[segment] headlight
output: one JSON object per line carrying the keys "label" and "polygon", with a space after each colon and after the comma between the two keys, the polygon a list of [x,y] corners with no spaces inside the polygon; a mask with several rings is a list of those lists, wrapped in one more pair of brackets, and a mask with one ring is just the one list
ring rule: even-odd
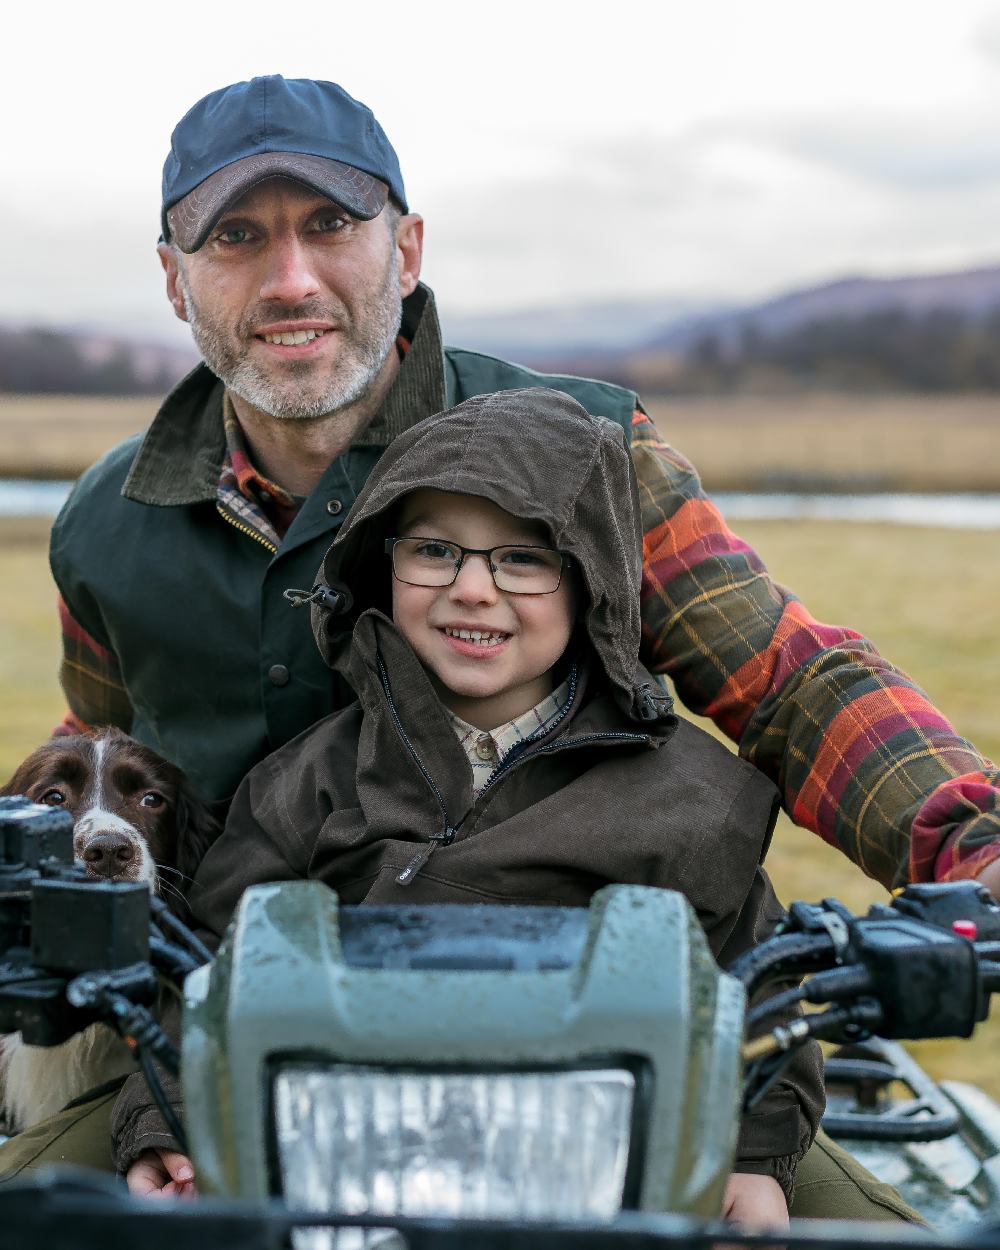
{"label": "headlight", "polygon": [[343,1066],[319,1070],[304,1065],[283,1067],[275,1079],[274,1096],[278,1156],[284,1197],[290,1208],[333,1213],[474,1218],[611,1219],[621,1208],[628,1156],[636,1078],[630,1071],[614,1069],[476,1074],[460,1073],[398,1072]]}

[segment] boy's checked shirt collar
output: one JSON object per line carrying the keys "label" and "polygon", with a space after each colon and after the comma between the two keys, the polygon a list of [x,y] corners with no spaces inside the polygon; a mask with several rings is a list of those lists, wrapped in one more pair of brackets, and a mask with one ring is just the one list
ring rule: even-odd
{"label": "boy's checked shirt collar", "polygon": [[569,695],[569,680],[564,680],[553,692],[520,716],[489,731],[485,731],[467,723],[451,711],[446,712],[472,770],[473,794],[478,797],[489,778],[511,749],[524,739],[548,729],[558,718]]}

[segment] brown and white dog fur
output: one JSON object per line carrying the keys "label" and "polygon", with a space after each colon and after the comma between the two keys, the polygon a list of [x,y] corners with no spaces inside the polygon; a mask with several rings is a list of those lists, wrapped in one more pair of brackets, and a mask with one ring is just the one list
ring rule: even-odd
{"label": "brown and white dog fur", "polygon": [[[183,889],[219,827],[207,808],[192,792],[179,769],[117,729],[107,728],[78,735],[58,737],[38,748],[21,764],[0,795],[26,795],[34,801],[68,810],[74,818],[74,856],[94,879],[143,882],[169,902],[183,903]],[[82,1094],[133,1069],[129,1051],[108,1026],[93,1025],[57,1047],[44,1048],[25,1045],[18,1033],[0,1038],[0,1114],[7,1132],[23,1130],[56,1112]]]}

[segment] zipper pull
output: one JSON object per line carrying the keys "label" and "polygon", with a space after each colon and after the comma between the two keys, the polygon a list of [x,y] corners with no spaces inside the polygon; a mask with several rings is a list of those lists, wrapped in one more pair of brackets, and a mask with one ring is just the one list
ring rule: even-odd
{"label": "zipper pull", "polygon": [[454,841],[458,831],[448,825],[444,833],[432,835],[428,843],[397,875],[396,882],[403,886],[409,886],[429,860],[435,849],[440,845],[449,845]]}

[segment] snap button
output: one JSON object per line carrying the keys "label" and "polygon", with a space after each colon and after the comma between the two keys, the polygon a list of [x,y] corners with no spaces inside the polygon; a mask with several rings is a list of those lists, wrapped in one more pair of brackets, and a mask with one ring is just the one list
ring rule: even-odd
{"label": "snap button", "polygon": [[484,734],[477,740],[475,748],[476,754],[479,759],[487,762],[495,760],[497,753],[496,745],[490,734]]}
{"label": "snap button", "polygon": [[342,511],[343,505],[339,499],[332,499],[327,501],[326,506],[327,512],[331,515],[337,515]]}
{"label": "snap button", "polygon": [[268,671],[268,677],[272,684],[278,687],[282,687],[288,684],[290,680],[290,674],[289,670],[286,666],[279,664],[274,664]]}

